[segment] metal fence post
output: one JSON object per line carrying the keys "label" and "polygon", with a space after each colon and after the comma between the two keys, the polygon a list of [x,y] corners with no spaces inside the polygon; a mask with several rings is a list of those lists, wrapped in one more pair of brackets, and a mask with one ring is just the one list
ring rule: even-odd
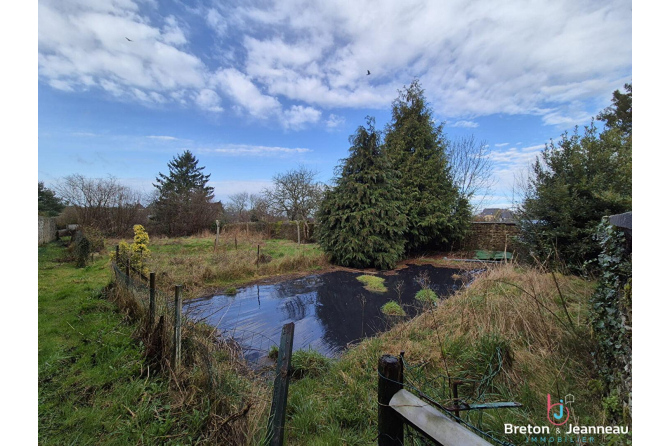
{"label": "metal fence post", "polygon": [[394,356],[386,355],[381,356],[378,363],[378,446],[404,445],[404,422],[403,417],[390,407],[390,401],[394,394],[403,388],[403,369],[402,362]]}

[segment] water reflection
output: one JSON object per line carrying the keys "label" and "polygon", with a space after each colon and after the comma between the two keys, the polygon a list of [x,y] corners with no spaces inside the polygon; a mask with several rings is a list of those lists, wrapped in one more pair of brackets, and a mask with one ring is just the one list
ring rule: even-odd
{"label": "water reflection", "polygon": [[235,297],[218,296],[184,304],[189,317],[205,320],[218,328],[224,335],[233,337],[245,348],[247,359],[254,360],[274,344],[278,344],[282,326],[289,322],[295,322],[294,350],[312,348],[328,356],[335,356],[350,344],[388,329],[388,323],[381,311],[381,306],[391,300],[399,300],[409,316],[417,315],[417,310],[414,295],[420,288],[417,278],[428,280],[431,288],[440,296],[451,295],[461,284],[460,280],[452,277],[458,270],[428,266],[412,265],[391,275],[383,275],[388,292],[381,294],[365,290],[360,282],[356,280],[360,273],[340,271],[305,277],[270,285],[257,285],[240,289]]}

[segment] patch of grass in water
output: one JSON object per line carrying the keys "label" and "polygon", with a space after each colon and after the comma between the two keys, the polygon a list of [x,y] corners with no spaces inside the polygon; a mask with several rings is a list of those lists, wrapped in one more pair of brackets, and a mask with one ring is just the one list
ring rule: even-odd
{"label": "patch of grass in water", "polygon": [[416,292],[415,299],[423,303],[430,303],[437,304],[438,298],[435,292],[430,289],[426,288]]}
{"label": "patch of grass in water", "polygon": [[362,275],[357,277],[358,281],[364,284],[364,288],[369,291],[383,293],[387,292],[387,288],[384,284],[384,279],[380,277],[369,275]]}
{"label": "patch of grass in water", "polygon": [[386,315],[391,316],[405,316],[406,314],[402,307],[398,303],[394,301],[389,301],[381,307],[381,311]]}

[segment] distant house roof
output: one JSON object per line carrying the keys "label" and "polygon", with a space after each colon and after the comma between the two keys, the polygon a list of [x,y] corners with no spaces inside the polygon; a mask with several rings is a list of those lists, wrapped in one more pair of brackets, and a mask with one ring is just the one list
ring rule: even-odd
{"label": "distant house roof", "polygon": [[486,208],[480,213],[480,217],[491,217],[499,220],[500,221],[513,221],[514,217],[513,213],[509,209],[493,208]]}

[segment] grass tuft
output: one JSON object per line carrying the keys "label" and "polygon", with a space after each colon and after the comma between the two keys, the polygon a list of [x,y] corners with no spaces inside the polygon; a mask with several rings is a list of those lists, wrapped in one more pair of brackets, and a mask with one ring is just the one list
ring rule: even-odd
{"label": "grass tuft", "polygon": [[390,301],[386,303],[381,307],[381,312],[388,316],[406,316],[406,314],[402,307],[396,301]]}
{"label": "grass tuft", "polygon": [[420,302],[426,304],[437,304],[438,300],[437,294],[431,289],[426,288],[419,291],[415,294],[415,299]]}
{"label": "grass tuft", "polygon": [[374,292],[383,293],[387,292],[387,288],[384,284],[384,279],[380,277],[371,275],[362,275],[357,277],[358,281],[364,284],[364,288],[370,291]]}

